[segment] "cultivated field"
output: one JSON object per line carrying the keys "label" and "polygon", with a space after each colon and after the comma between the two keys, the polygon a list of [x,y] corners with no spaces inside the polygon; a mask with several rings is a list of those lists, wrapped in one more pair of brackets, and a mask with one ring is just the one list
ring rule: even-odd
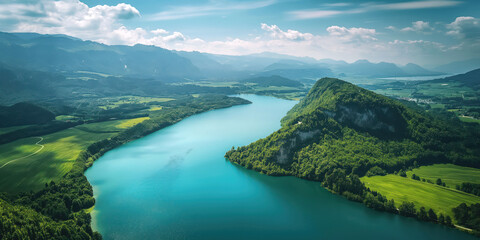
{"label": "cultivated field", "polygon": [[452,208],[457,207],[460,203],[465,203],[469,205],[475,203],[480,203],[480,197],[465,193],[452,188],[444,187],[438,185],[390,174],[391,175],[382,176],[364,177],[360,180],[365,183],[366,187],[378,192],[390,199],[394,199],[397,207],[404,201],[414,202],[417,209],[422,206],[427,209],[431,208],[438,214],[442,213],[445,215],[449,215],[453,218]]}

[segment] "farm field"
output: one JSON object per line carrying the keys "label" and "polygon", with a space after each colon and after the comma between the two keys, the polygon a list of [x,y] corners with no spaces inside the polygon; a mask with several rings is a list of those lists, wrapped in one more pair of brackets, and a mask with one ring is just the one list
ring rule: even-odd
{"label": "farm field", "polygon": [[452,188],[443,187],[437,185],[391,174],[384,176],[362,177],[361,181],[365,183],[365,186],[380,193],[390,199],[394,199],[397,207],[404,201],[413,202],[418,210],[422,206],[427,209],[431,208],[438,214],[442,213],[445,215],[453,216],[452,208],[457,207],[459,204],[464,203],[469,204],[480,203],[480,197],[465,193]]}
{"label": "farm field", "polygon": [[435,182],[439,178],[445,183],[447,187],[453,188],[455,189],[457,185],[461,185],[463,182],[467,182],[480,184],[480,169],[473,168],[454,165],[452,164],[435,164],[428,166],[422,166],[406,173],[408,178],[411,178],[412,174],[415,174],[421,178]]}

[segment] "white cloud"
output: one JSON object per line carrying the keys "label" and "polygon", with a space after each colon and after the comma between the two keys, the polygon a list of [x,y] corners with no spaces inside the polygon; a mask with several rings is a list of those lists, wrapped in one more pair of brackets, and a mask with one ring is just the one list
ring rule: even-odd
{"label": "white cloud", "polygon": [[167,35],[169,32],[163,29],[155,29],[157,30],[152,30],[151,33],[153,33],[155,35]]}
{"label": "white cloud", "polygon": [[463,2],[451,0],[425,0],[423,1],[399,2],[397,3],[380,4],[376,4],[369,7],[372,9],[389,10],[409,10],[416,9],[437,8],[448,7],[458,5],[462,3]]}
{"label": "white cloud", "polygon": [[276,0],[251,1],[245,2],[239,2],[233,3],[222,0],[218,1],[214,1],[210,0],[207,4],[202,5],[190,6],[178,6],[166,11],[161,12],[147,16],[146,19],[153,21],[170,20],[190,18],[211,15],[225,14],[226,12],[233,11],[245,10],[261,8],[269,6],[276,3]]}
{"label": "white cloud", "polygon": [[358,28],[349,28],[336,26],[332,26],[327,28],[327,33],[328,31],[331,36],[335,36],[345,41],[351,42],[352,41],[373,41],[378,40],[374,37],[376,34],[376,30],[374,29]]}
{"label": "white cloud", "polygon": [[[61,1],[41,0],[36,2],[18,3],[13,4],[9,3],[0,3],[0,19],[7,19],[5,25],[0,25],[2,31],[27,32],[32,32],[54,34],[60,33],[91,40],[114,39],[120,33],[127,33],[118,20],[130,19],[141,15],[139,11],[129,4],[121,3],[114,6],[100,5],[93,7],[89,7],[78,0],[65,0]],[[128,32],[127,36],[131,36],[131,32]],[[133,32],[138,30],[129,30]]]}
{"label": "white cloud", "polygon": [[473,17],[469,17],[463,16],[461,17],[457,17],[454,22],[451,23],[447,25],[447,28],[451,30],[447,33],[447,34],[456,36],[463,39],[474,41],[480,41],[480,19],[475,18]]}
{"label": "white cloud", "polygon": [[[289,12],[288,14],[295,19],[301,20],[303,19],[307,19],[324,18],[344,14],[352,14],[369,12],[376,11],[392,11],[421,9],[440,8],[449,7],[458,5],[462,3],[461,1],[453,0],[425,0],[421,1],[400,2],[394,3],[369,3],[357,5],[356,7],[351,7],[351,4],[330,4],[324,5],[328,9],[310,9],[294,11]],[[338,9],[332,10],[331,7],[337,7],[343,9]]]}
{"label": "white cloud", "polygon": [[424,33],[429,33],[433,30],[435,30],[430,26],[429,22],[419,21],[415,21],[417,22],[412,22],[412,26],[410,27],[406,27],[402,29],[401,30],[401,31],[408,32],[408,31]]}
{"label": "white cloud", "polygon": [[393,26],[389,26],[384,29],[386,29],[394,31],[398,29],[397,28]]}
{"label": "white cloud", "polygon": [[272,25],[270,26],[264,23],[261,24],[261,29],[266,31],[269,32],[271,37],[275,39],[284,39],[298,41],[309,40],[313,38],[313,35],[309,33],[302,33],[298,31],[288,29],[286,32],[282,30],[276,25]]}
{"label": "white cloud", "polygon": [[294,19],[298,19],[302,20],[303,19],[307,19],[324,18],[342,14],[347,13],[347,11],[327,10],[300,10],[298,11],[293,11],[289,12],[289,16],[290,14]]}

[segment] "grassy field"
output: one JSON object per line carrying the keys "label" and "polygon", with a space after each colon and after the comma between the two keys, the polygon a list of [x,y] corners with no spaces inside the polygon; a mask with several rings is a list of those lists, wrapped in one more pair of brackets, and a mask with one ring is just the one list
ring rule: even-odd
{"label": "grassy field", "polygon": [[[143,118],[127,119],[85,124],[51,134],[43,136],[44,140],[38,144],[45,145],[41,151],[34,155],[24,158],[40,149],[40,145],[34,145],[40,139],[36,137],[22,139],[6,144],[0,145],[0,167],[8,162],[10,163],[0,169],[0,192],[18,192],[23,191],[38,190],[42,188],[46,182],[58,180],[72,168],[73,164],[79,153],[91,144],[97,141],[108,138],[113,136],[122,130],[133,126],[149,118],[145,117]],[[18,160],[11,162],[10,161],[18,159]]]}
{"label": "grassy field", "polygon": [[119,132],[125,129],[132,127],[137,124],[149,119],[149,117],[139,117],[141,118],[125,119],[115,120],[86,124],[80,125],[75,127],[75,128],[86,132],[97,133],[110,133]]}
{"label": "grassy field", "polygon": [[126,129],[134,126],[146,120],[151,119],[148,117],[140,117],[142,118],[137,118],[125,120],[122,121],[118,124],[114,126],[117,128],[122,129]]}
{"label": "grassy field", "polygon": [[468,182],[480,184],[480,169],[459,166],[451,164],[435,164],[433,165],[420,167],[407,172],[407,176],[411,179],[412,174],[415,174],[422,178],[435,182],[440,177],[444,183],[445,182],[448,187],[454,188],[464,182]]}
{"label": "grassy field", "polygon": [[152,107],[151,105],[149,111],[158,111],[163,109],[163,107],[162,106],[154,105]]}
{"label": "grassy field", "polygon": [[471,117],[458,116],[458,117],[462,122],[475,123],[479,123],[480,125],[480,119],[476,119]]}
{"label": "grassy field", "polygon": [[77,120],[78,118],[74,116],[68,115],[58,115],[60,116],[56,116],[55,119],[56,120],[60,121],[64,121]]}
{"label": "grassy field", "polygon": [[[45,145],[44,149],[39,152],[35,155],[13,162],[0,169],[0,192],[4,191],[9,192],[18,192],[23,191],[38,190],[42,188],[46,182],[58,180],[72,168],[73,164],[79,153],[91,144],[97,141],[111,137],[114,133],[92,133],[73,128],[43,136],[44,140],[40,144]],[[0,166],[15,159],[24,157],[38,150],[39,146],[35,145],[39,138],[26,138],[9,143],[0,145]]]}
{"label": "grassy field", "polygon": [[390,199],[394,199],[397,206],[398,207],[403,201],[414,202],[417,209],[422,206],[427,209],[432,208],[437,214],[442,213],[445,215],[449,215],[453,218],[452,208],[456,207],[462,203],[472,204],[475,203],[480,203],[480,197],[465,193],[451,188],[443,187],[433,184],[415,180],[390,174],[385,176],[362,177],[361,180],[367,187],[380,193]]}

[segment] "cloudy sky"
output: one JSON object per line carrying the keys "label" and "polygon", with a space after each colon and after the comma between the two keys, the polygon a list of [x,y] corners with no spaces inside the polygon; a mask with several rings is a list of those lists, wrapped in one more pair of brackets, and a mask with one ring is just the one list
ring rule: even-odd
{"label": "cloudy sky", "polygon": [[86,40],[92,40],[107,44],[147,44],[176,50],[197,51],[221,54],[242,55],[267,51],[298,56],[310,56],[318,59],[327,58],[350,61],[361,59],[367,59],[374,62],[385,61],[403,64],[413,62],[428,66],[479,57],[480,49],[480,0],[426,0],[408,1],[386,0],[382,1],[368,0],[330,1],[314,0],[170,0],[60,0],[0,0],[0,31],[11,32],[31,32],[55,34],[66,34]]}

